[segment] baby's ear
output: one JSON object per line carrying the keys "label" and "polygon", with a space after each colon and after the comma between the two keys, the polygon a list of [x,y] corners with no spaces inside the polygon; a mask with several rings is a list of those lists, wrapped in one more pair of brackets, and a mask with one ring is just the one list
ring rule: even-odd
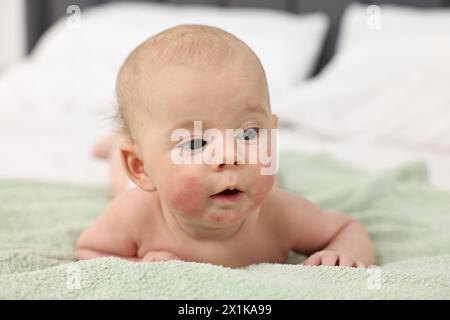
{"label": "baby's ear", "polygon": [[124,139],[119,145],[120,153],[124,167],[129,178],[138,186],[143,190],[151,192],[156,190],[149,176],[145,171],[143,162],[139,156],[138,149],[137,145],[128,139]]}
{"label": "baby's ear", "polygon": [[272,118],[274,125],[275,128],[278,128],[278,116],[274,114],[272,114]]}

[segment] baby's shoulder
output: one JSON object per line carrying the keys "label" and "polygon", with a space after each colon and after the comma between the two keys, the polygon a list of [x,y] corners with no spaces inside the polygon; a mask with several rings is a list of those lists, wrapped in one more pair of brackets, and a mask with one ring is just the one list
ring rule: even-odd
{"label": "baby's shoulder", "polygon": [[131,205],[133,204],[138,205],[150,205],[154,204],[156,199],[155,194],[156,196],[157,192],[150,192],[144,191],[137,187],[133,187],[126,190],[118,195],[118,196],[113,200],[122,204]]}
{"label": "baby's shoulder", "polygon": [[117,196],[111,202],[108,210],[111,215],[116,216],[120,216],[120,220],[132,221],[138,223],[143,223],[148,217],[157,217],[160,210],[159,204],[159,200],[157,192],[146,192],[136,187],[128,189]]}
{"label": "baby's shoulder", "polygon": [[275,186],[271,191],[264,203],[263,208],[265,219],[268,223],[275,226],[280,225],[282,226],[291,220],[291,216],[297,216],[311,213],[311,203],[306,199],[296,194],[287,191]]}

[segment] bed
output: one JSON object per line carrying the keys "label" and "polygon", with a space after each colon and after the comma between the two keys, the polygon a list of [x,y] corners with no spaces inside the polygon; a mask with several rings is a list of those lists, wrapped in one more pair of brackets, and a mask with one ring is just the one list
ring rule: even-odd
{"label": "bed", "polygon": [[[450,72],[448,38],[450,1],[373,1],[354,4],[347,0],[331,1],[297,0],[273,1],[172,1],[169,9],[158,1],[146,15],[143,7],[152,1],[125,4],[112,1],[75,1],[81,10],[81,28],[68,25],[67,17],[77,12],[70,1],[29,1],[27,8],[29,58],[5,71],[0,78],[0,144],[3,148],[0,173],[0,298],[187,299],[192,298],[221,299],[318,299],[354,298],[359,299],[450,298],[450,240],[450,139],[450,97],[445,84]],[[140,265],[113,258],[74,262],[74,244],[78,235],[106,206],[108,199],[108,172],[106,164],[91,157],[89,151],[96,138],[111,130],[110,113],[114,105],[113,85],[118,66],[132,46],[139,42],[152,27],[147,21],[169,23],[198,21],[233,28],[238,24],[246,29],[240,36],[248,38],[265,63],[271,80],[272,107],[280,117],[281,182],[284,187],[314,200],[324,208],[346,212],[366,226],[374,240],[378,265],[368,270],[325,267],[305,267],[294,265],[304,257],[292,255],[284,265],[263,264],[235,270],[206,264],[168,262]],[[422,31],[409,34],[401,26],[413,24]],[[416,38],[437,46],[418,48]],[[132,17],[139,28],[131,26],[124,16]],[[413,6],[409,8],[383,5],[387,3]],[[377,26],[377,13],[381,7],[381,26]],[[263,29],[267,37],[258,37]],[[274,47],[266,47],[269,38]]]}

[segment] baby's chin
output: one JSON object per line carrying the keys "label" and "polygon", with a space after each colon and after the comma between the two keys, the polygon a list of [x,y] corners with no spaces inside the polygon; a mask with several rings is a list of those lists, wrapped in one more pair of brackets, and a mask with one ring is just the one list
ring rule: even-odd
{"label": "baby's chin", "polygon": [[247,194],[243,193],[236,197],[231,194],[232,199],[220,197],[213,198],[209,197],[206,201],[200,201],[192,206],[186,204],[182,207],[173,206],[179,214],[187,220],[195,221],[205,226],[218,227],[234,226],[244,221],[258,211],[262,204],[262,199],[256,199],[256,197],[248,197]]}
{"label": "baby's chin", "polygon": [[219,208],[215,207],[210,208],[210,210],[204,214],[202,218],[207,222],[213,225],[234,225],[237,223],[242,222],[254,214],[258,211],[259,206],[255,204],[251,205],[247,204],[240,207],[234,207],[236,206],[226,208],[220,207]]}
{"label": "baby's chin", "polygon": [[222,225],[227,224],[234,224],[239,221],[241,221],[248,217],[251,213],[246,213],[238,212],[235,210],[218,210],[211,212],[207,213],[205,217],[206,221],[216,225],[218,224]]}

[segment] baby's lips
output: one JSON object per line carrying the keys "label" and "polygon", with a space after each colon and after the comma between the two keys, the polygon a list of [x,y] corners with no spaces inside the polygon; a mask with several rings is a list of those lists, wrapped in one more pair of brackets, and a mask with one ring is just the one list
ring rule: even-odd
{"label": "baby's lips", "polygon": [[211,196],[212,199],[220,201],[232,202],[237,201],[240,199],[243,193],[243,192],[237,189],[226,189],[222,191]]}
{"label": "baby's lips", "polygon": [[230,184],[226,186],[219,189],[218,190],[217,192],[211,195],[212,196],[218,195],[222,193],[226,193],[228,191],[235,190],[239,192],[239,193],[243,193],[244,192],[243,189],[236,184]]}

